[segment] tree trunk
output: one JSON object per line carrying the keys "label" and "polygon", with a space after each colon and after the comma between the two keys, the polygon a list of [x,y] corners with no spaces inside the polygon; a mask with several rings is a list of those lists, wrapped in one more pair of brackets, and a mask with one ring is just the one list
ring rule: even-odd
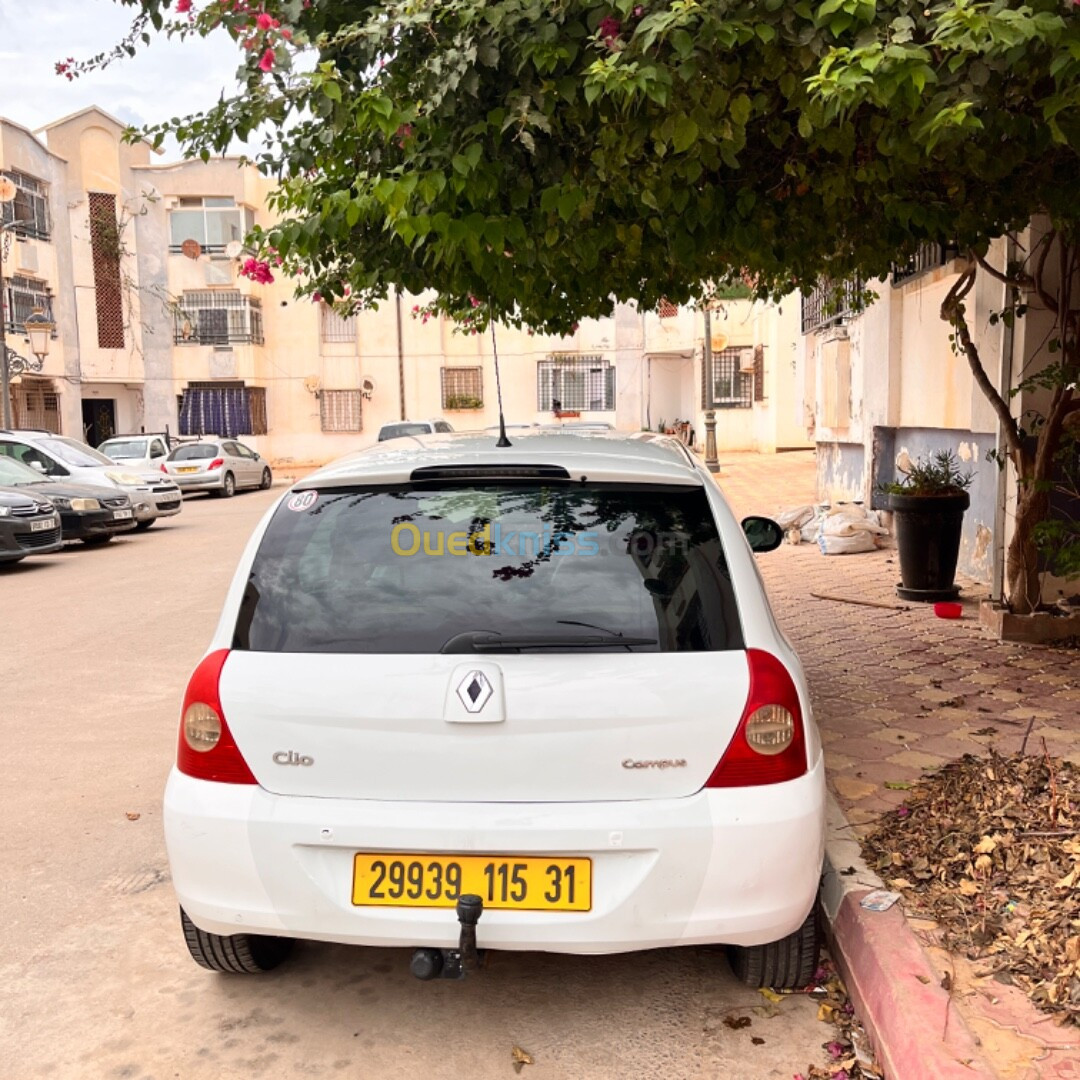
{"label": "tree trunk", "polygon": [[1017,614],[1031,614],[1041,602],[1041,586],[1038,555],[1034,538],[1035,525],[1046,518],[1049,507],[1049,492],[1035,490],[1033,486],[1023,486],[1018,495],[1014,524],[1014,531],[1008,546],[1006,563],[1007,581],[1007,594],[1011,609]]}

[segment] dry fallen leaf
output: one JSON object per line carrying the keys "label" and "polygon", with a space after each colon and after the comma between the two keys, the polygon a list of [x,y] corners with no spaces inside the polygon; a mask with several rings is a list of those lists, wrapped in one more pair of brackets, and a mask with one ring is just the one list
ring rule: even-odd
{"label": "dry fallen leaf", "polygon": [[994,839],[987,835],[984,835],[979,842],[973,849],[974,854],[979,855],[986,855],[990,854],[996,849],[997,845]]}
{"label": "dry fallen leaf", "polygon": [[762,1045],[765,1043],[765,1039],[754,1035],[751,1039],[752,1044],[757,1045]]}
{"label": "dry fallen leaf", "polygon": [[929,984],[930,980],[928,976],[917,974],[915,976],[918,981],[925,985]]}
{"label": "dry fallen leaf", "polygon": [[142,813],[134,812],[126,812],[125,817],[130,821],[136,821],[140,819]]}
{"label": "dry fallen leaf", "polygon": [[529,1053],[515,1044],[512,1048],[511,1054],[513,1067],[516,1073],[520,1073],[524,1065],[530,1065],[534,1064],[534,1059]]}
{"label": "dry fallen leaf", "polygon": [[768,1001],[775,1005],[781,1003],[783,1000],[783,995],[781,995],[769,988],[760,988],[759,993]]}
{"label": "dry fallen leaf", "polygon": [[727,1015],[723,1021],[724,1025],[734,1030],[736,1030],[750,1026],[752,1022],[750,1018],[746,1016],[741,1016]]}

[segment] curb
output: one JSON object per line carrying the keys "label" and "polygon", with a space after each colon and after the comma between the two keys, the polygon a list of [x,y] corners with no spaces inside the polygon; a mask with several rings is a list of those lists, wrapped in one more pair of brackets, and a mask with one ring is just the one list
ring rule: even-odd
{"label": "curb", "polygon": [[899,904],[883,912],[865,910],[858,902],[870,891],[884,885],[866,865],[845,815],[830,792],[827,805],[825,868],[821,896],[826,932],[837,966],[888,1080],[970,1080],[974,1077],[996,1078],[997,1073],[985,1059],[980,1046],[940,982],[940,976],[908,924]]}

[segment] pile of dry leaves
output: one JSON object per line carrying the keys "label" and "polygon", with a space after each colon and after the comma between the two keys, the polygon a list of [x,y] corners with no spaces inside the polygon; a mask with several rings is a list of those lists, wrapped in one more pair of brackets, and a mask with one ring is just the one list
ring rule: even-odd
{"label": "pile of dry leaves", "polygon": [[1046,754],[1001,756],[993,752],[987,758],[967,755],[914,784],[906,805],[886,816],[864,842],[871,860],[892,890],[902,893],[908,913],[931,918],[940,924],[943,944],[974,959],[988,960],[998,980],[1018,984],[1041,1009],[1056,1015],[1059,1023],[1080,1023],[1080,817],[1080,769]]}

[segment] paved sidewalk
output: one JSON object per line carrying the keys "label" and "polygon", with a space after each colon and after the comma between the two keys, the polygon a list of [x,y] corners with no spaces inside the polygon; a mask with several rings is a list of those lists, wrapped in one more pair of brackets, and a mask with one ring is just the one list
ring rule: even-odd
{"label": "paved sidewalk", "polygon": [[[965,753],[1047,751],[1080,764],[1080,657],[1075,650],[1003,644],[978,626],[978,602],[989,594],[986,585],[961,578],[963,619],[938,620],[931,605],[912,604],[906,612],[811,598],[813,592],[894,604],[898,569],[895,548],[846,556],[824,556],[814,544],[786,545],[758,559],[775,613],[804,662],[825,750],[828,784],[849,819],[830,828],[829,857],[835,870],[858,864],[857,877],[825,876],[835,894],[829,916],[834,950],[862,1019],[875,1041],[889,1080],[941,1080],[973,1076],[1013,1080],[1076,1080],[1080,1075],[1080,1043],[1073,1028],[1056,1028],[1018,989],[981,976],[962,958],[936,948],[935,924],[906,917],[900,905],[881,915],[865,911],[857,901],[879,882],[842,838],[864,833],[875,819],[901,805],[908,793],[885,787],[888,782],[910,781]],[[812,451],[778,455],[724,455],[719,481],[737,514],[764,513],[814,502],[815,459]],[[949,972],[951,990],[940,978]]]}
{"label": "paved sidewalk", "polygon": [[[1080,656],[1076,651],[999,643],[978,626],[978,601],[990,594],[987,585],[960,578],[964,614],[962,620],[939,620],[930,605],[914,604],[909,611],[893,611],[811,598],[812,592],[899,604],[894,591],[899,574],[895,549],[841,556],[824,556],[814,544],[783,547],[758,559],[775,613],[807,668],[815,714],[825,746],[829,785],[856,828],[904,802],[905,792],[885,788],[885,782],[908,781],[967,752],[983,754],[990,745],[1003,753],[1015,752],[1027,740],[1027,750],[1042,749],[1080,763]],[[773,455],[729,454],[721,457],[720,485],[738,514],[772,514],[781,508],[814,502],[815,457],[812,451]]]}

